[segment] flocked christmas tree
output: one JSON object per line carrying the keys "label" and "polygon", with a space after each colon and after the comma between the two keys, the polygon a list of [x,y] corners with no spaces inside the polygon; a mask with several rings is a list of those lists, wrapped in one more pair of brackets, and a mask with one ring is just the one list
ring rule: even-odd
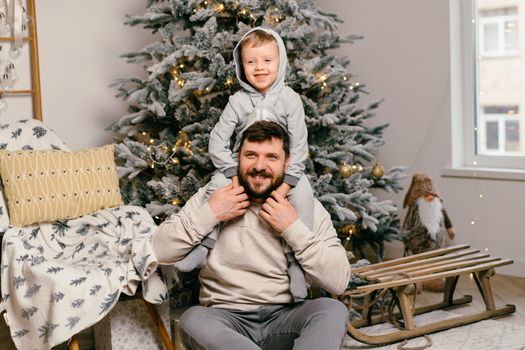
{"label": "flocked christmas tree", "polygon": [[355,40],[356,36],[341,37],[336,31],[339,20],[336,15],[323,12],[310,0],[171,0],[167,1],[150,1],[145,15],[128,17],[127,25],[140,25],[158,34],[158,40],[137,52],[127,54],[128,61],[143,64],[147,77],[123,79],[116,82],[119,95],[129,103],[129,114],[122,117],[113,127],[117,144],[117,157],[125,202],[143,206],[159,221],[178,211],[197,190],[208,182],[214,169],[207,153],[209,134],[231,95],[240,87],[236,80],[232,52],[235,44],[250,28],[261,25],[271,27],[279,33],[285,42],[289,61],[286,83],[302,97],[309,134],[310,152],[306,170],[316,196],[330,213],[334,224],[346,245],[350,239],[353,250],[361,251],[367,243],[382,257],[384,241],[397,238],[399,223],[395,208],[389,200],[379,201],[370,191],[374,187],[396,192],[400,189],[398,181],[403,175],[403,168],[396,167],[386,172],[374,161],[383,143],[382,134],[386,125],[370,127],[367,120],[374,115],[380,101],[366,106],[360,106],[360,96],[366,92],[363,84],[357,81],[349,70],[349,60],[331,55],[328,51]]}

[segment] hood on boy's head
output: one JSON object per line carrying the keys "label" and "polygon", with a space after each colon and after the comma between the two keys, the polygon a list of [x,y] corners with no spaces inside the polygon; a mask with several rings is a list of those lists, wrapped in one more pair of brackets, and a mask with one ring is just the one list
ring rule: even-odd
{"label": "hood on boy's head", "polygon": [[242,88],[248,91],[257,93],[257,90],[247,81],[242,64],[241,53],[241,43],[247,35],[255,31],[261,30],[273,36],[278,44],[279,56],[279,67],[277,76],[275,81],[267,92],[271,92],[274,90],[283,86],[288,62],[287,59],[286,50],[283,41],[277,32],[266,27],[259,26],[259,27],[254,28],[247,32],[236,45],[233,52],[234,60],[236,68],[236,74]]}

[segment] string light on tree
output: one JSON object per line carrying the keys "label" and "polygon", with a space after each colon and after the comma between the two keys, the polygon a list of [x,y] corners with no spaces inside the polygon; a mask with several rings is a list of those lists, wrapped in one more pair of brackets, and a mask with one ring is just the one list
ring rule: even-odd
{"label": "string light on tree", "polygon": [[215,4],[214,8],[216,12],[220,13],[220,12],[224,11],[225,7],[226,6],[222,3],[217,3],[219,4]]}
{"label": "string light on tree", "polygon": [[347,247],[350,242],[352,237],[357,231],[356,225],[353,223],[351,224],[350,224],[343,226],[341,230],[342,234],[346,236],[343,243],[344,248],[347,249]]}

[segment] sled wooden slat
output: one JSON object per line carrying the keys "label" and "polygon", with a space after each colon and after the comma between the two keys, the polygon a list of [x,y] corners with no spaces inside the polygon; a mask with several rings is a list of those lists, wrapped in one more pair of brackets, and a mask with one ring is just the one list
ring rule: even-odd
{"label": "sled wooden slat", "polygon": [[[401,269],[406,272],[424,268],[431,266],[439,266],[440,264],[444,264],[452,262],[466,260],[481,257],[487,257],[489,254],[479,252],[479,250],[470,249],[465,251],[456,252],[449,254],[434,257],[422,260],[418,260],[403,264]],[[358,274],[358,277],[370,279],[391,274],[398,274],[401,268],[397,265],[375,270],[369,270]]]}
{"label": "sled wooden slat", "polygon": [[442,248],[418,254],[387,261],[353,269],[353,273],[357,273],[369,270],[392,266],[425,258],[443,255],[444,254],[457,251],[464,249],[468,249],[470,245],[458,245],[445,248]]}

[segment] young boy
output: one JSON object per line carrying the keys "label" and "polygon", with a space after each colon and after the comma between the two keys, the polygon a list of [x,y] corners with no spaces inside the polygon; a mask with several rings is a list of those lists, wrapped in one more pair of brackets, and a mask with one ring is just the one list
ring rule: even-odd
{"label": "young boy", "polygon": [[[276,191],[288,198],[298,212],[300,217],[309,229],[313,230],[313,193],[304,171],[308,151],[307,132],[303,107],[300,96],[290,88],[284,84],[287,64],[287,57],[283,41],[275,31],[264,27],[257,27],[246,33],[234,49],[234,58],[237,76],[242,89],[229,98],[229,102],[210,135],[209,148],[210,156],[218,171],[207,186],[208,196],[216,189],[228,185],[232,180],[234,187],[239,186],[237,173],[239,144],[243,131],[255,121],[264,120],[277,122],[289,133],[291,145],[290,161],[281,184]],[[218,227],[182,260],[174,265],[181,271],[189,271],[204,264],[209,250],[213,248],[219,232]],[[283,241],[283,248],[289,264],[290,289],[295,302],[305,298],[307,293],[304,274],[289,246]],[[233,151],[230,145],[235,132]]]}

